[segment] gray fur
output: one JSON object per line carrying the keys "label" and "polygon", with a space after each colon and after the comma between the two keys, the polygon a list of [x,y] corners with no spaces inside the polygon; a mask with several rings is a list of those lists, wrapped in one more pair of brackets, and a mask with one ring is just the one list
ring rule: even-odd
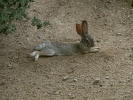
{"label": "gray fur", "polygon": [[[32,58],[33,56],[35,60],[38,60],[39,56],[54,56],[69,55],[74,55],[85,54],[91,52],[98,52],[99,48],[98,47],[94,47],[94,41],[93,39],[88,33],[88,29],[84,30],[87,31],[85,34],[82,30],[82,32],[77,31],[80,33],[82,39],[81,40],[79,43],[65,43],[67,44],[49,42],[44,42],[43,44],[37,45],[34,49],[34,50],[30,55]],[[87,23],[86,21],[83,21],[82,24],[84,24],[84,22]],[[87,26],[86,23],[84,26]]]}

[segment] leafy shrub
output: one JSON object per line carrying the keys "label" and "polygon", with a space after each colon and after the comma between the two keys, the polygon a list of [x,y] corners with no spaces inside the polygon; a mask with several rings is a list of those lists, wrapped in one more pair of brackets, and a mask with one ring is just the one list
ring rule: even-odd
{"label": "leafy shrub", "polygon": [[6,34],[10,33],[10,32],[15,30],[16,28],[15,24],[12,23],[13,20],[20,20],[24,18],[28,18],[27,15],[26,9],[30,7],[30,3],[29,5],[30,2],[34,2],[34,0],[0,0],[0,33]]}

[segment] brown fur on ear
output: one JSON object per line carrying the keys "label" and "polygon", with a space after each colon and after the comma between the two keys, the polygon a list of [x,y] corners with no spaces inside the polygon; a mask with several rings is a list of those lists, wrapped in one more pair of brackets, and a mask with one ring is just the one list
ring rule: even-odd
{"label": "brown fur on ear", "polygon": [[82,28],[84,33],[87,34],[88,34],[88,26],[87,21],[83,20],[82,23]]}
{"label": "brown fur on ear", "polygon": [[82,36],[82,29],[80,24],[76,24],[76,30],[78,34]]}

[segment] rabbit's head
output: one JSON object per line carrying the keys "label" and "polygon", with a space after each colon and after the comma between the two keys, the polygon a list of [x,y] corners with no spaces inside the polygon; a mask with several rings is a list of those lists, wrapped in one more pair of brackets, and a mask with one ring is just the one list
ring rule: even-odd
{"label": "rabbit's head", "polygon": [[94,41],[92,37],[88,34],[88,26],[87,21],[83,20],[82,23],[82,25],[78,24],[76,24],[76,30],[78,34],[82,37],[81,42],[84,46],[91,47],[95,46],[94,45]]}

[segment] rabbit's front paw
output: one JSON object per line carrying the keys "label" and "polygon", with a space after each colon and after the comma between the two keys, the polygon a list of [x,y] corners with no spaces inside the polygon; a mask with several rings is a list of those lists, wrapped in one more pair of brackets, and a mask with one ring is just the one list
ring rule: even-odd
{"label": "rabbit's front paw", "polygon": [[90,52],[94,53],[99,51],[100,48],[98,47],[91,47],[90,50]]}

